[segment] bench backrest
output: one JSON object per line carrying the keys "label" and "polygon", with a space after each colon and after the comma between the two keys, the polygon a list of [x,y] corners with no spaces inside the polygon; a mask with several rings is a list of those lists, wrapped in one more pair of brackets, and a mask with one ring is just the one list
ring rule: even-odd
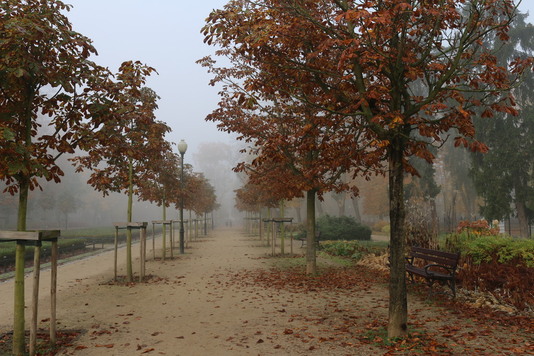
{"label": "bench backrest", "polygon": [[435,250],[414,246],[411,249],[411,257],[416,258],[425,259],[423,260],[434,262],[441,265],[448,266],[454,269],[456,268],[460,257],[460,253],[453,253],[442,251]]}

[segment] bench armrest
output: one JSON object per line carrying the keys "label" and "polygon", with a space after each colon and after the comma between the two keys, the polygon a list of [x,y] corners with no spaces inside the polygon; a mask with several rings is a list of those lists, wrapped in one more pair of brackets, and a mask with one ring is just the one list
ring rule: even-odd
{"label": "bench armrest", "polygon": [[430,268],[435,267],[441,268],[447,270],[451,276],[454,276],[456,270],[450,267],[438,264],[429,264],[425,266],[424,267],[425,273],[430,276],[431,276],[434,274],[432,270],[430,270]]}

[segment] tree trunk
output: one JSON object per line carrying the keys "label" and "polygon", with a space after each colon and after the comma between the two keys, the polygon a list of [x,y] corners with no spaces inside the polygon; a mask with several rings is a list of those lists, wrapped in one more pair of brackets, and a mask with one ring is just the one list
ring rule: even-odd
{"label": "tree trunk", "polygon": [[320,218],[321,217],[325,215],[324,212],[323,208],[322,203],[316,196],[314,193],[315,199],[316,199],[314,203],[317,209],[317,214]]}
{"label": "tree trunk", "polygon": [[24,306],[25,302],[24,289],[24,267],[25,245],[17,242],[16,247],[15,275],[14,298],[14,319],[13,342],[13,354],[17,356],[24,354],[25,344],[25,323]]}
{"label": "tree trunk", "polygon": [[431,248],[437,248],[439,229],[439,220],[437,212],[436,202],[435,198],[431,198],[433,199],[430,199],[431,213],[431,220],[432,218],[431,227]]}
{"label": "tree trunk", "polygon": [[[26,248],[24,244],[17,242],[16,246],[15,265],[14,306],[14,318],[13,341],[13,355],[24,355],[25,345],[25,316],[24,269],[25,265],[24,261]],[[19,200],[17,226],[17,231],[26,231],[26,222],[29,187],[29,177],[23,175],[19,180]]]}
{"label": "tree trunk", "polygon": [[306,275],[312,275],[317,273],[316,258],[316,247],[315,238],[316,233],[315,224],[316,221],[315,216],[315,208],[316,190],[311,190],[306,192],[307,196],[307,233],[306,240],[307,244],[306,249]]}
{"label": "tree trunk", "polygon": [[[127,275],[127,282],[133,282],[132,256],[132,232],[131,228],[127,228],[127,259],[126,263]],[[132,222],[133,196],[133,164],[130,158],[129,165],[129,179],[128,196],[127,219],[128,223]]]}
{"label": "tree trunk", "polygon": [[359,207],[359,202],[358,197],[352,197],[351,200],[355,215],[355,220],[359,223],[361,223],[362,220]]}
{"label": "tree trunk", "polygon": [[517,199],[515,203],[516,207],[517,214],[519,225],[519,237],[525,238],[529,238],[529,225],[526,205],[524,201],[517,201]]}
{"label": "tree trunk", "polygon": [[297,216],[297,223],[301,223],[302,221],[301,207],[299,206],[294,208],[295,210],[295,212]]}
{"label": "tree trunk", "polygon": [[390,209],[390,255],[389,305],[388,338],[401,337],[407,334],[407,298],[406,283],[405,260],[405,240],[404,231],[405,211],[403,191],[403,180],[404,176],[403,163],[403,156],[404,146],[401,138],[396,138],[392,143],[388,153],[389,167],[389,187]]}
{"label": "tree trunk", "polygon": [[345,206],[346,200],[346,193],[332,193],[332,198],[336,201],[338,208],[338,217],[346,216]]}

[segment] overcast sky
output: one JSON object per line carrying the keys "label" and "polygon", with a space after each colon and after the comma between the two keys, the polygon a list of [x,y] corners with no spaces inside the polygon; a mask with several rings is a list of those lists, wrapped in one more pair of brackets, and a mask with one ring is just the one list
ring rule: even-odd
{"label": "overcast sky", "polygon": [[109,67],[114,74],[124,60],[139,60],[155,68],[159,74],[151,76],[147,85],[156,91],[160,98],[157,118],[170,126],[173,132],[167,136],[168,140],[178,143],[181,139],[185,139],[189,146],[185,160],[190,162],[200,143],[205,142],[219,142],[230,143],[234,142],[228,134],[218,131],[215,124],[204,120],[207,115],[215,108],[218,102],[217,89],[207,85],[210,77],[202,67],[194,62],[211,53],[213,49],[204,44],[200,30],[212,9],[223,7],[227,0],[182,1],[170,0],[63,0],[74,7],[67,14],[76,31],[92,39],[99,54],[95,59],[98,64]]}
{"label": "overcast sky", "polygon": [[[181,139],[185,139],[189,146],[185,161],[191,159],[202,142],[215,142],[234,143],[232,136],[218,131],[215,124],[204,120],[207,114],[216,108],[218,100],[217,89],[209,86],[208,82],[210,78],[205,69],[195,63],[199,59],[213,52],[212,48],[204,44],[200,31],[205,19],[214,8],[222,8],[228,0],[201,0],[193,1],[171,0],[65,0],[66,3],[73,5],[73,9],[67,14],[76,31],[92,39],[99,55],[95,60],[98,64],[109,67],[114,74],[124,60],[139,60],[155,68],[160,73],[149,78],[148,86],[155,90],[161,98],[159,102],[158,119],[167,123],[174,131],[166,138],[177,143]],[[531,13],[530,22],[534,17],[534,0],[523,0],[519,10]]]}

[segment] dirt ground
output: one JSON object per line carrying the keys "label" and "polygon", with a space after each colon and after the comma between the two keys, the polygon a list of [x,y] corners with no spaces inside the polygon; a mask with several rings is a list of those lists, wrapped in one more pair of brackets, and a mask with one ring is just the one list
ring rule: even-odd
{"label": "dirt ground", "polygon": [[[473,310],[446,299],[428,300],[425,294],[411,289],[409,296],[409,319],[411,334],[407,340],[385,341],[384,328],[387,322],[388,304],[387,282],[384,276],[364,267],[344,267],[321,264],[323,276],[312,281],[299,272],[299,267],[280,271],[271,267],[297,265],[299,258],[270,257],[271,249],[256,237],[249,236],[239,229],[219,229],[190,243],[184,255],[175,254],[172,260],[151,260],[152,252],[148,251],[147,272],[151,277],[147,282],[128,285],[113,285],[113,251],[60,266],[58,274],[58,330],[80,330],[80,336],[57,354],[81,356],[126,355],[372,355],[380,354],[479,355],[513,355],[534,354],[532,319],[490,314],[484,310]],[[0,283],[0,335],[12,331],[13,281]],[[43,270],[41,276],[39,326],[46,330],[49,311],[49,271]],[[119,256],[121,264],[119,274],[124,274],[125,249],[121,249]],[[26,282],[27,306],[31,293],[31,275]],[[139,265],[137,245],[134,245],[134,271]],[[296,253],[304,253],[297,241],[293,246]],[[27,321],[31,312],[27,309]]]}

